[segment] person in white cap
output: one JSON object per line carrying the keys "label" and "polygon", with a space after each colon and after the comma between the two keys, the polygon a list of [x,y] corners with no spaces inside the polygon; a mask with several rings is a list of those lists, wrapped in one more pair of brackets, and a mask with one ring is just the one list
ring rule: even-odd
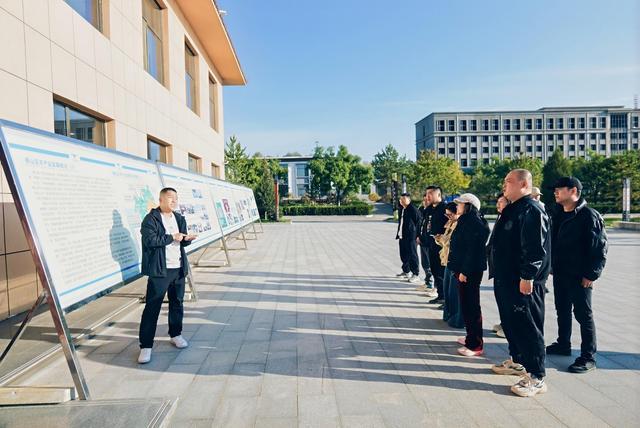
{"label": "person in white cap", "polygon": [[457,205],[458,223],[451,237],[447,269],[453,272],[459,289],[461,306],[466,332],[466,337],[457,339],[462,346],[456,351],[463,356],[478,356],[483,354],[482,314],[480,304],[480,284],[484,272],[487,268],[487,259],[485,245],[490,232],[487,222],[479,211],[481,204],[479,199],[471,193],[466,193],[453,200]]}
{"label": "person in white cap", "polygon": [[545,205],[541,200],[541,198],[542,194],[540,189],[541,188],[533,186],[535,187],[532,187],[531,197],[534,201],[535,200],[542,206],[543,210],[545,209]]}

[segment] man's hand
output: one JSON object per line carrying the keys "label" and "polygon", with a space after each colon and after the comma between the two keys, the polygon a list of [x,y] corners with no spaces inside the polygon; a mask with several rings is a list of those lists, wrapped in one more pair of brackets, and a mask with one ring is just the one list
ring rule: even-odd
{"label": "man's hand", "polygon": [[583,277],[581,281],[581,285],[585,288],[592,288],[593,286],[593,282],[595,282]]}
{"label": "man's hand", "polygon": [[196,239],[197,237],[197,235],[193,234],[188,235],[184,236],[184,240],[187,241],[192,241]]}
{"label": "man's hand", "polygon": [[464,283],[468,282],[467,281],[467,277],[464,274],[460,273],[458,277],[459,282]]}
{"label": "man's hand", "polygon": [[183,240],[183,239],[186,235],[183,234],[178,232],[172,235],[174,240],[175,241],[179,242]]}
{"label": "man's hand", "polygon": [[531,280],[527,280],[521,279],[519,284],[520,292],[521,293],[525,295],[531,295],[533,291],[533,281]]}

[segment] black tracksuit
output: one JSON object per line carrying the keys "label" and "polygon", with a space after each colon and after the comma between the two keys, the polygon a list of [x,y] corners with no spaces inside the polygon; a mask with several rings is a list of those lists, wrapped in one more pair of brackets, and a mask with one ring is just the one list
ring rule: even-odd
{"label": "black tracksuit", "polygon": [[434,283],[438,294],[437,299],[444,299],[443,286],[443,282],[444,268],[441,264],[439,253],[441,248],[435,241],[433,237],[439,234],[443,234],[445,230],[445,225],[448,220],[446,216],[445,209],[446,204],[441,202],[435,206],[431,205],[423,209],[423,216],[420,229],[420,234],[421,248],[426,247],[431,273],[434,279]]}
{"label": "black tracksuit", "polygon": [[[407,273],[412,272],[415,276],[419,275],[419,263],[417,251],[417,244],[416,240],[421,219],[420,211],[411,203],[405,208],[400,207],[399,214],[399,222],[396,237],[399,242],[400,256],[402,263],[402,272]],[[400,229],[402,225],[402,230]]]}
{"label": "black tracksuit", "polygon": [[[482,316],[480,302],[480,285],[484,272],[487,267],[487,261],[485,244],[490,232],[486,221],[474,207],[470,212],[464,214],[458,219],[458,223],[451,236],[447,268],[454,273],[455,282],[458,287],[460,298],[460,303],[466,330],[465,347],[475,351],[483,349]],[[458,278],[459,274],[464,274],[467,278],[467,282],[461,283]]]}
{"label": "black tracksuit", "polygon": [[[506,206],[494,227],[491,245],[491,259],[493,263],[494,287],[504,333],[508,341],[510,353],[514,361],[522,364],[529,373],[538,378],[545,377],[544,308],[544,287],[550,271],[551,261],[551,243],[549,218],[540,204],[528,195]],[[531,295],[524,295],[519,290],[520,279],[533,280],[533,291]]]}
{"label": "black tracksuit", "polygon": [[[185,287],[185,278],[188,273],[187,258],[184,248],[189,245],[191,241],[181,241],[180,249],[181,257],[181,268],[170,269],[166,268],[166,246],[171,244],[174,240],[172,235],[166,233],[159,208],[154,208],[144,218],[141,226],[142,244],[142,274],[148,276],[145,307],[142,316],[139,332],[140,348],[152,348],[159,314],[165,294],[168,294],[169,304],[169,335],[173,337],[181,335],[183,315],[183,303]],[[178,228],[180,233],[187,234],[187,228],[185,219],[181,214],[174,212]]]}
{"label": "black tracksuit", "polygon": [[421,265],[425,273],[425,283],[429,282],[432,276],[430,265],[429,253],[428,250],[429,244],[422,241],[423,238],[422,229],[424,222],[426,208],[421,206],[419,210],[422,219],[419,236],[421,241],[420,248],[420,259]]}
{"label": "black tracksuit", "polygon": [[558,344],[569,349],[572,326],[572,307],[581,330],[581,355],[585,360],[594,361],[596,350],[596,336],[592,308],[592,287],[584,288],[581,283],[583,277],[593,281],[599,278],[605,266],[607,250],[607,239],[603,219],[597,211],[588,207],[586,201],[581,198],[573,211],[566,212],[558,205],[552,215],[552,259],[554,294],[558,323]]}

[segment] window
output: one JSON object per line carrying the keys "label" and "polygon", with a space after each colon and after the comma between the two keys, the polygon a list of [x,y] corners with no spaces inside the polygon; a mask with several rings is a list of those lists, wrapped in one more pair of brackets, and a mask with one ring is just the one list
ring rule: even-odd
{"label": "window", "polygon": [[627,115],[623,113],[624,114],[612,114],[611,117],[611,128],[626,128],[627,126]]}
{"label": "window", "polygon": [[510,135],[507,135],[503,136],[503,139],[505,143],[509,142],[511,141],[511,137]]}
{"label": "window", "polygon": [[482,136],[482,141],[483,143],[487,142],[488,144],[489,140],[489,136],[485,135]]}
{"label": "window", "polygon": [[601,117],[600,120],[600,128],[606,128],[607,126],[607,118],[605,117]]}
{"label": "window", "polygon": [[548,145],[548,152],[553,152],[553,145],[549,144],[551,145]]}
{"label": "window", "polygon": [[461,162],[461,166],[463,167],[467,167],[468,163],[467,165],[467,159],[462,159]]}
{"label": "window", "polygon": [[569,134],[569,140],[571,141],[575,141],[575,134]]}
{"label": "window", "polygon": [[632,134],[632,138],[634,139],[638,139],[639,135],[639,133],[637,132],[633,132]]}
{"label": "window", "polygon": [[438,151],[439,154],[444,155],[445,153],[445,149],[443,148],[439,148]]}
{"label": "window", "polygon": [[489,153],[489,148],[487,147],[483,147],[482,149],[482,153]]}
{"label": "window", "polygon": [[471,136],[470,138],[470,142],[472,143],[476,143],[477,141],[477,136]]}
{"label": "window", "polygon": [[542,119],[538,118],[535,121],[536,130],[541,130],[542,128],[543,123]]}
{"label": "window", "polygon": [[516,142],[520,142],[521,140],[521,136],[519,135],[515,135],[514,137],[514,141]]}
{"label": "window", "polygon": [[185,73],[186,95],[186,104],[194,113],[198,113],[197,102],[197,56],[194,51],[189,45],[185,43]]}
{"label": "window", "polygon": [[425,137],[426,135],[426,129],[425,125],[422,125],[422,136]]}
{"label": "window", "polygon": [[542,136],[542,134],[536,134],[536,141],[542,141],[543,134]]}
{"label": "window", "polygon": [[488,164],[490,163],[490,159],[488,158],[484,158],[483,161],[484,164]]}
{"label": "window", "polygon": [[192,154],[188,154],[188,167],[189,171],[199,173],[201,172],[201,158],[198,157]]}
{"label": "window", "polygon": [[526,149],[527,153],[532,153],[533,151],[533,147],[531,146],[527,146]]}
{"label": "window", "polygon": [[606,138],[606,133],[600,133],[600,138],[601,140],[605,140]]}
{"label": "window", "polygon": [[562,145],[558,145],[557,149],[562,152],[564,150],[564,146]]}
{"label": "window", "polygon": [[475,147],[471,147],[471,149],[470,149],[472,154],[476,154],[477,152],[477,148]]}
{"label": "window", "polygon": [[552,118],[548,118],[547,121],[547,129],[551,129],[550,130],[554,129],[554,119]]}
{"label": "window", "polygon": [[575,146],[576,145],[573,144],[569,145],[569,151],[575,151]]}
{"label": "window", "polygon": [[460,123],[460,131],[467,131],[467,121],[465,120],[461,120]]}
{"label": "window", "polygon": [[582,118],[579,118],[579,127],[580,129],[584,129],[586,125],[585,126],[586,120],[584,117],[580,117]]}
{"label": "window", "polygon": [[[209,117],[210,125],[214,130],[218,131],[217,103],[217,86],[215,80],[209,75]],[[423,128],[423,137],[424,135],[424,125]]]}
{"label": "window", "polygon": [[482,125],[481,130],[486,131],[489,129],[489,121],[487,120],[482,120]]}
{"label": "window", "polygon": [[493,119],[492,122],[492,130],[499,130],[499,120],[497,119]]}
{"label": "window", "polygon": [[147,139],[147,158],[153,161],[157,162],[168,163],[168,149],[167,145],[163,144],[152,139]]}
{"label": "window", "polygon": [[103,120],[93,117],[65,104],[56,101],[54,104],[54,127],[55,133],[83,141],[106,147],[105,123]]}
{"label": "window", "polygon": [[564,139],[564,135],[562,134],[558,134],[557,136],[557,140],[558,142],[562,142]]}
{"label": "window", "polygon": [[499,136],[497,135],[493,135],[492,137],[492,141],[495,143],[499,142]]}
{"label": "window", "polygon": [[590,133],[590,140],[596,140],[597,133],[596,135],[596,133]]}
{"label": "window", "polygon": [[509,119],[504,119],[503,122],[503,129],[506,131],[510,130],[511,126],[511,120]]}
{"label": "window", "polygon": [[460,152],[462,154],[466,154],[467,152],[467,148],[465,147],[461,147]]}
{"label": "window", "polygon": [[98,31],[102,31],[103,24],[102,19],[102,0],[65,0],[65,2],[88,22],[94,26]]}
{"label": "window", "polygon": [[451,147],[448,149],[448,153],[451,154],[455,154],[455,149],[454,147]]}
{"label": "window", "polygon": [[477,166],[477,160],[475,159],[471,159],[470,164],[473,168],[473,166]]}
{"label": "window", "polygon": [[448,131],[455,131],[455,121],[453,120],[449,120],[448,123]]}
{"label": "window", "polygon": [[467,141],[467,136],[461,136],[460,138],[460,142],[462,143],[466,143]]}
{"label": "window", "polygon": [[575,129],[575,125],[576,121],[575,123],[575,118],[569,118],[569,129]]}
{"label": "window", "polygon": [[445,124],[444,120],[438,120],[437,123],[437,130],[441,132],[443,132],[445,129]]}
{"label": "window", "polygon": [[163,46],[162,17],[162,9],[155,0],[143,0],[142,5],[144,47],[144,64],[145,70],[155,78],[159,82],[164,84]]}
{"label": "window", "polygon": [[492,147],[492,153],[496,154],[497,153],[499,152],[499,148],[497,147]]}
{"label": "window", "polygon": [[441,136],[442,137],[438,137],[438,142],[441,143],[445,143],[445,137]]}
{"label": "window", "polygon": [[536,152],[542,152],[542,147],[541,145],[537,145],[536,148]]}
{"label": "window", "polygon": [[471,120],[470,123],[470,130],[473,131],[477,131],[477,120]]}
{"label": "window", "polygon": [[585,149],[585,145],[583,144],[581,144],[577,147],[579,147],[579,151],[584,151]]}
{"label": "window", "polygon": [[591,117],[590,120],[590,128],[595,129],[593,128],[597,128],[597,118],[595,117]]}
{"label": "window", "polygon": [[521,149],[521,147],[519,146],[518,146],[514,147],[515,154],[516,153],[520,153]]}
{"label": "window", "polygon": [[563,129],[564,127],[564,119],[562,118],[558,118],[557,121],[557,129]]}
{"label": "window", "polygon": [[639,116],[633,116],[632,119],[632,127],[634,128],[638,128],[639,126]]}
{"label": "window", "polygon": [[220,166],[214,163],[212,163],[211,166],[211,170],[212,176],[216,178],[220,178]]}
{"label": "window", "polygon": [[532,119],[526,119],[525,122],[525,129],[527,130],[531,130],[532,128]]}
{"label": "window", "polygon": [[514,119],[514,129],[516,130],[520,130],[521,128],[521,119]]}
{"label": "window", "polygon": [[548,134],[547,137],[547,141],[552,142],[554,138],[554,135],[552,134]]}
{"label": "window", "polygon": [[527,135],[526,136],[526,141],[529,142],[533,141],[533,135],[529,134]]}
{"label": "window", "polygon": [[453,144],[454,142],[455,144],[455,138],[454,136],[450,136],[449,138],[448,136],[448,142]]}
{"label": "window", "polygon": [[507,146],[504,147],[504,152],[506,153],[510,153],[511,149],[511,147]]}
{"label": "window", "polygon": [[605,151],[606,149],[606,145],[604,144],[600,144],[600,149],[601,151]]}
{"label": "window", "polygon": [[296,177],[299,178],[307,178],[309,175],[309,168],[308,164],[296,164]]}

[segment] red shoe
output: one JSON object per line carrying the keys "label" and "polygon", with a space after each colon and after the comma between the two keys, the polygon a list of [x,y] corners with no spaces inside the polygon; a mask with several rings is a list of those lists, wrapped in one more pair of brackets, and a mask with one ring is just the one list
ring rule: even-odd
{"label": "red shoe", "polygon": [[474,351],[463,346],[463,347],[458,348],[457,351],[460,355],[469,357],[480,356],[484,353],[482,349]]}
{"label": "red shoe", "polygon": [[457,339],[457,343],[464,346],[466,345],[466,337],[460,337]]}

